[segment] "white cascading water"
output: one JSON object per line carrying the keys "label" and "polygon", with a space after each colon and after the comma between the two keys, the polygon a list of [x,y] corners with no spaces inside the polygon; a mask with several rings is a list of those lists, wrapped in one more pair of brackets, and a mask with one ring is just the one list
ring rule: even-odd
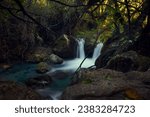
{"label": "white cascading water", "polygon": [[[94,65],[95,61],[100,54],[101,50],[101,49],[103,45],[102,43],[98,43],[95,48],[93,52],[93,56],[91,58],[87,58],[85,60],[85,52],[84,49],[85,42],[84,39],[80,38],[82,39],[78,39],[77,41],[78,45],[77,47],[76,58],[75,58],[72,60],[68,60],[64,61],[61,65],[57,66],[53,66],[55,67],[49,72],[54,72],[58,70],[63,70],[63,71],[65,70],[73,72],[76,71],[76,70],[80,65],[84,59],[85,61],[83,63],[81,67],[82,68],[86,68],[90,67]],[[39,93],[43,95],[45,94],[49,94],[50,97],[55,100],[59,99],[60,95],[61,97],[62,91],[57,91],[49,89],[41,89],[37,91],[39,92]]]}
{"label": "white cascading water", "polygon": [[77,49],[77,51],[76,58],[84,58],[85,57],[85,53],[84,49],[85,41],[82,37],[81,39],[77,39],[78,44]]}
{"label": "white cascading water", "polygon": [[102,46],[103,48],[103,43],[98,43],[95,48],[93,54],[92,59],[97,59],[100,54],[101,50]]}
{"label": "white cascading water", "polygon": [[[77,42],[78,43],[77,50],[76,54],[77,54],[75,59],[71,60],[67,60],[63,62],[60,66],[58,66],[52,70],[52,72],[58,70],[70,70],[75,71],[79,66],[84,59],[85,58],[85,54],[84,47],[85,43],[84,39],[80,38],[82,39],[78,39]],[[93,66],[94,66],[95,61],[100,54],[101,50],[101,49],[103,45],[102,43],[98,43],[95,48],[93,52],[93,54],[92,58],[86,58],[81,67],[82,68],[87,68]]]}

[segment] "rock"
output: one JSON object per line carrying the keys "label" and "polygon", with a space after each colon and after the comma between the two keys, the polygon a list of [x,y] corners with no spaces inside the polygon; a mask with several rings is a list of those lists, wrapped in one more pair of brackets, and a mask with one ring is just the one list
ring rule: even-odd
{"label": "rock", "polygon": [[106,51],[102,53],[101,54],[96,60],[95,62],[96,68],[100,68],[105,67],[108,61],[113,57],[115,52],[117,48],[113,48],[109,49]]}
{"label": "rock", "polygon": [[68,59],[73,58],[75,57],[76,47],[77,44],[75,39],[66,35],[62,35],[59,39],[58,38],[54,45],[53,50],[54,54],[55,54],[64,59]]}
{"label": "rock", "polygon": [[119,55],[125,52],[131,51],[135,51],[139,54],[143,56],[150,57],[150,50],[149,52],[150,47],[149,44],[150,46],[150,41],[149,39],[150,35],[148,26],[146,26],[142,31],[139,29],[135,31],[133,29],[132,35],[132,39],[128,37],[126,32],[119,34],[115,34],[105,42],[103,47],[101,53],[100,57],[97,59],[95,65],[96,65],[98,69],[99,68],[105,67],[108,61],[117,55]]}
{"label": "rock", "polygon": [[35,49],[31,50],[27,53],[26,53],[25,57],[26,55],[25,59],[26,57],[26,61],[36,63],[43,62],[47,62],[49,58],[49,57],[52,53],[52,52],[51,48],[40,47],[36,47],[38,48],[33,48]]}
{"label": "rock", "polygon": [[54,72],[47,74],[50,76],[54,79],[57,79],[62,80],[67,78],[72,74],[70,72],[58,70]]}
{"label": "rock", "polygon": [[126,96],[130,99],[140,99],[138,98],[143,99],[150,99],[150,71],[142,72],[136,71],[133,71],[129,72],[125,74],[128,80],[129,80],[134,83],[134,81],[139,81],[139,84],[136,84],[135,82],[135,86],[131,88],[126,90],[125,93]]}
{"label": "rock", "polygon": [[106,68],[115,70],[119,71],[126,72],[134,70],[145,71],[147,71],[150,66],[150,58],[146,57],[143,56],[138,54],[134,51],[129,51],[124,53],[123,53],[119,55],[119,54],[111,58],[107,63]]}
{"label": "rock", "polygon": [[56,55],[52,53],[52,52],[51,48],[38,47],[32,50],[30,51],[32,52],[27,53],[26,56],[26,61],[34,63],[46,62],[54,64],[61,64],[63,61],[63,59]]}
{"label": "rock", "polygon": [[150,71],[149,70],[145,72],[133,71],[125,73],[125,74],[127,78],[127,79],[134,80],[140,80],[142,82],[150,85]]}
{"label": "rock", "polygon": [[116,92],[118,92],[126,88],[126,84],[124,80],[125,76],[120,72],[118,72],[110,70],[99,69],[99,70],[88,71],[80,73],[79,77],[80,81],[79,83],[71,86],[67,88],[64,92],[62,96],[62,99],[90,99],[88,98],[97,99],[101,99],[101,97],[102,97],[114,94]]}
{"label": "rock", "polygon": [[[78,75],[78,76],[80,80],[78,83],[71,86],[67,87],[65,91],[64,91],[61,99],[71,100],[74,99],[117,99],[115,100],[122,99],[150,99],[150,90],[149,86],[142,81],[137,78],[131,79],[124,74],[124,73],[111,70],[107,69],[98,69],[96,70],[88,71],[84,71]],[[133,92],[135,93],[133,95],[129,95]],[[144,75],[146,73],[145,71]],[[137,77],[139,76],[134,76]],[[150,80],[145,80],[148,81]],[[142,92],[143,89],[143,94]]]}
{"label": "rock", "polygon": [[0,64],[0,69],[4,70],[4,71],[9,69],[12,68],[12,65],[8,64]]}
{"label": "rock", "polygon": [[49,62],[55,64],[59,64],[63,63],[63,59],[58,56],[54,54],[51,54],[49,57]]}
{"label": "rock", "polygon": [[30,78],[26,81],[26,85],[35,89],[44,88],[49,86],[49,84],[50,86],[52,82],[52,78],[48,75],[41,75],[43,76],[39,76],[34,78]]}
{"label": "rock", "polygon": [[9,81],[0,81],[0,100],[38,100],[43,99],[40,95],[31,89],[16,83],[17,82]]}
{"label": "rock", "polygon": [[97,59],[95,63],[96,67],[99,68],[105,67],[107,63],[110,59],[118,54],[120,54],[127,51],[131,50],[132,43],[130,39],[129,41],[128,38],[126,34],[118,34],[114,35],[110,38],[107,39],[103,45],[103,47],[101,53],[101,54]]}
{"label": "rock", "polygon": [[50,70],[50,68],[48,64],[44,62],[41,62],[38,64],[37,65],[36,71],[39,73],[45,73]]}

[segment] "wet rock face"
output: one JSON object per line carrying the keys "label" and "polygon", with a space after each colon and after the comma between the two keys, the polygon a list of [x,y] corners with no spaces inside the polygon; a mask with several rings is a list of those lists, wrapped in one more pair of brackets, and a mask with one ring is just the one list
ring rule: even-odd
{"label": "wet rock face", "polygon": [[[122,99],[150,99],[150,89],[147,87],[150,86],[146,83],[149,82],[150,80],[150,79],[146,78],[146,80],[143,76],[143,80],[139,80],[139,74],[143,74],[142,76],[146,75],[148,77],[150,74],[150,72],[142,72],[126,74],[119,72],[107,69],[97,69],[99,70],[88,71],[84,71],[78,75],[79,79],[80,79],[78,83],[68,87],[64,92],[62,96],[62,99],[86,99],[117,99],[115,100]],[[133,77],[131,80],[130,77]]]}
{"label": "wet rock face", "polygon": [[0,100],[38,100],[42,99],[42,97],[34,91],[31,89],[24,86],[23,86],[11,81],[0,81]]}
{"label": "wet rock face", "polygon": [[26,85],[34,89],[44,88],[50,86],[52,82],[52,78],[48,75],[41,75],[43,76],[39,76],[34,78],[30,78],[26,81]]}

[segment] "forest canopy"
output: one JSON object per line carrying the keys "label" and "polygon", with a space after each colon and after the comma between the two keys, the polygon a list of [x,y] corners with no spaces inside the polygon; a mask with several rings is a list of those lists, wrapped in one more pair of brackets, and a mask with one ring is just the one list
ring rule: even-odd
{"label": "forest canopy", "polygon": [[99,41],[105,41],[114,35],[118,34],[123,34],[127,35],[128,40],[135,40],[135,36],[145,27],[149,24],[149,0],[0,0],[0,19],[1,23],[0,27],[6,27],[1,29],[1,44],[4,48],[0,51],[6,50],[7,46],[11,47],[11,42],[7,40],[14,40],[14,42],[18,43],[23,46],[20,53],[28,48],[37,44],[42,43],[49,45],[53,44],[58,38],[64,34],[71,35],[75,37],[80,37],[87,38],[89,42],[93,42],[96,38]]}

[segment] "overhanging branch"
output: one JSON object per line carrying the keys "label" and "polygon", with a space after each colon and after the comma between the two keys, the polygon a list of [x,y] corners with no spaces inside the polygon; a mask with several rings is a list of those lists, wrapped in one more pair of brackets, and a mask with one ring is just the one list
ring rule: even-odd
{"label": "overhanging branch", "polygon": [[84,7],[89,5],[83,5],[85,4],[81,5],[73,5],[67,4],[63,2],[61,2],[57,0],[49,0],[49,1],[57,3],[61,5],[67,6],[70,7]]}
{"label": "overhanging branch", "polygon": [[21,12],[31,20],[36,24],[40,26],[54,34],[56,34],[54,32],[40,23],[35,19],[27,13],[27,12],[24,8],[21,2],[19,1],[21,0],[13,0],[17,5],[20,9]]}

